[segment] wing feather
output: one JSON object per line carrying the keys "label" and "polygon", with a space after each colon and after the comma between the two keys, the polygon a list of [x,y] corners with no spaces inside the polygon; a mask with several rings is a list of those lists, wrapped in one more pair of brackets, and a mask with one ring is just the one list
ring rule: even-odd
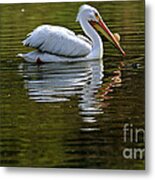
{"label": "wing feather", "polygon": [[27,46],[35,48],[41,51],[41,52],[45,52],[62,56],[76,57],[85,56],[89,54],[92,48],[92,45],[83,39],[75,35],[75,33],[66,28],[62,27],[46,25],[42,25],[37,28],[32,32],[28,34],[28,36],[23,42],[24,45]]}

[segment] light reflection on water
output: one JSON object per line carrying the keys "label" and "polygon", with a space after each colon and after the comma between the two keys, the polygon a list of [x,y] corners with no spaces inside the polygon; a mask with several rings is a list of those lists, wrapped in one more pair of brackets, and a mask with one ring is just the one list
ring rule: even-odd
{"label": "light reflection on water", "polygon": [[101,100],[96,98],[96,94],[101,86],[103,79],[103,60],[93,60],[95,61],[90,61],[71,63],[49,63],[40,65],[36,65],[27,63],[23,63],[19,65],[19,73],[23,76],[24,82],[24,87],[28,90],[28,94],[30,99],[40,103],[44,103],[49,102],[47,103],[62,102],[69,101],[71,96],[78,95],[78,102],[79,112],[82,116],[84,121],[91,122],[96,122],[94,115],[103,113],[102,109],[99,105]]}

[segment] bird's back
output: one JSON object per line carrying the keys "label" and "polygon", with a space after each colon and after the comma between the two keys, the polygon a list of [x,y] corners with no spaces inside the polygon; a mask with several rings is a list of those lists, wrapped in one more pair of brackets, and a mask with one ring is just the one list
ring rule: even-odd
{"label": "bird's back", "polygon": [[82,39],[77,36],[76,36],[74,32],[64,27],[54,26],[47,25],[43,25],[38,27],[28,34],[28,36],[23,42],[24,45],[27,46],[35,48],[42,52],[44,52],[61,56],[76,57],[80,57],[85,56],[89,54],[92,48],[92,45],[83,39]]}

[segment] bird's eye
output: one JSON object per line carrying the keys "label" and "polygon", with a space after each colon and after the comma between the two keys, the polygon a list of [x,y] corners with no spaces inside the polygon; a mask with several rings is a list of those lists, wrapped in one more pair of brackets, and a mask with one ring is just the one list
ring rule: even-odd
{"label": "bird's eye", "polygon": [[99,20],[99,16],[98,13],[95,12],[95,16],[97,20]]}
{"label": "bird's eye", "polygon": [[98,15],[95,11],[95,15],[97,18]]}

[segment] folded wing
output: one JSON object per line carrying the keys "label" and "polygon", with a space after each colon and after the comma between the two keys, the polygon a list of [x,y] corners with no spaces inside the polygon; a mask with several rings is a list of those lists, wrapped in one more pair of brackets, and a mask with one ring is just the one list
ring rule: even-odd
{"label": "folded wing", "polygon": [[35,48],[42,52],[44,52],[61,56],[76,57],[80,57],[85,56],[89,54],[92,48],[92,45],[89,40],[84,40],[84,39],[77,36],[76,36],[74,32],[69,30],[68,29],[63,27],[46,25],[42,25],[37,28],[32,32],[29,35],[28,33],[28,37],[23,41],[23,45]]}

